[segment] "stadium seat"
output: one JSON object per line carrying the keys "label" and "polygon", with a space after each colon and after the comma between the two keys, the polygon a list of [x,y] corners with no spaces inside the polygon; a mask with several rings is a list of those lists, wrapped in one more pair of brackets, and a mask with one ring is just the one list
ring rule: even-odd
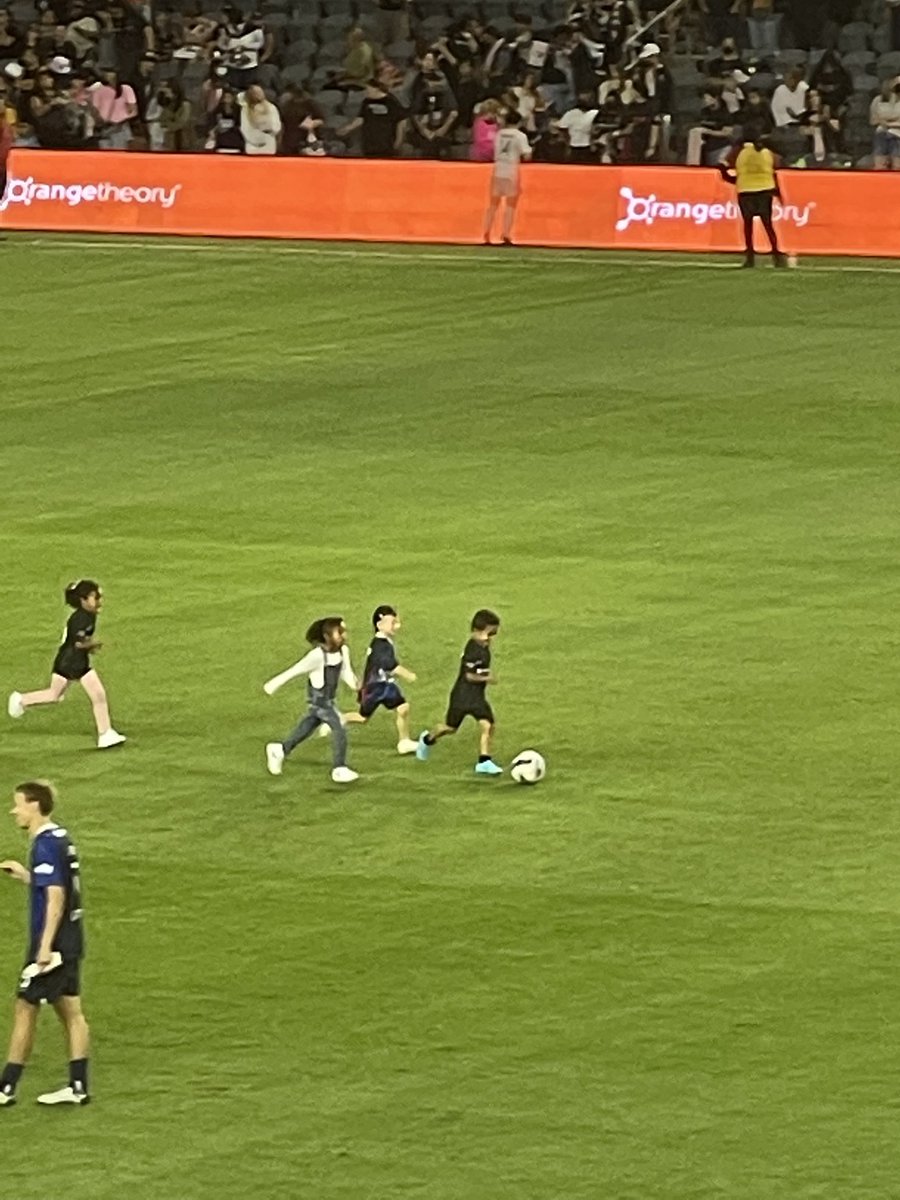
{"label": "stadium seat", "polygon": [[868,115],[872,97],[871,93],[874,89],[875,79],[871,79],[872,86],[867,93],[861,89],[853,94],[849,99],[848,104],[848,116],[851,121],[856,120],[863,120],[868,121]]}
{"label": "stadium seat", "polygon": [[322,18],[317,24],[317,35],[320,41],[325,42],[332,41],[338,38],[345,37],[353,22],[349,14],[333,15]]}
{"label": "stadium seat", "polygon": [[347,47],[345,41],[332,41],[319,46],[315,54],[316,65],[328,64],[332,67],[342,65],[347,55]]}
{"label": "stadium seat", "polygon": [[343,107],[343,113],[348,122],[358,116],[365,96],[364,92],[360,90],[355,90],[347,92]]}
{"label": "stadium seat", "polygon": [[259,66],[257,70],[257,81],[266,91],[277,95],[281,90],[281,81],[279,68],[270,63],[264,63]]}
{"label": "stadium seat", "polygon": [[289,83],[300,86],[304,86],[310,81],[311,71],[308,63],[294,63],[284,67],[281,71],[281,78],[283,86]]}
{"label": "stadium seat", "polygon": [[417,0],[413,7],[413,16],[417,17],[421,20],[431,16],[440,16],[448,21],[448,8],[444,0]]}
{"label": "stadium seat", "polygon": [[702,101],[699,88],[694,86],[680,87],[675,88],[675,106],[679,115],[691,117],[695,117],[700,113]]}
{"label": "stadium seat", "polygon": [[752,86],[756,87],[763,93],[767,95],[771,94],[780,81],[775,75],[767,72],[758,72],[752,78]]}
{"label": "stadium seat", "polygon": [[282,60],[285,66],[300,64],[309,65],[317,48],[316,43],[309,41],[297,41],[289,43],[282,54]]}
{"label": "stadium seat", "polygon": [[510,16],[510,5],[508,0],[483,0],[481,7],[484,15],[488,23],[495,24],[497,18],[502,17]]}
{"label": "stadium seat", "polygon": [[357,8],[352,0],[322,0],[322,10],[323,16],[327,17],[340,15],[346,22],[352,17],[356,15]]}
{"label": "stadium seat", "polygon": [[317,66],[308,78],[308,84],[311,91],[316,94],[322,91],[328,79],[332,77],[333,73],[333,69],[329,67]]}
{"label": "stadium seat", "polygon": [[447,18],[431,16],[420,22],[415,28],[417,37],[433,42],[445,34],[447,27]]}
{"label": "stadium seat", "polygon": [[853,74],[866,72],[870,68],[874,71],[874,65],[876,57],[873,51],[867,50],[850,52],[842,56],[842,62],[845,68]]}
{"label": "stadium seat", "polygon": [[15,0],[15,2],[9,6],[9,12],[14,23],[19,26],[26,26],[38,20],[37,5],[30,0]]}
{"label": "stadium seat", "polygon": [[701,87],[705,76],[700,72],[694,59],[689,56],[673,57],[668,60],[668,66],[673,82],[677,86],[689,87],[687,86]]}
{"label": "stadium seat", "polygon": [[878,55],[889,52],[892,47],[892,37],[890,28],[884,24],[875,28],[870,39],[870,44],[873,51]]}
{"label": "stadium seat", "polygon": [[384,53],[387,58],[393,61],[400,63],[411,60],[415,53],[416,46],[414,42],[410,40],[409,41],[395,42],[385,48]]}
{"label": "stadium seat", "polygon": [[878,57],[876,69],[878,78],[882,80],[895,76],[900,75],[900,51],[890,51]]}
{"label": "stadium seat", "polygon": [[808,56],[807,52],[801,49],[785,49],[779,51],[771,61],[775,67],[779,72],[784,73],[796,67],[806,68]]}
{"label": "stadium seat", "polygon": [[844,26],[839,35],[838,48],[842,54],[862,51],[868,49],[873,28],[866,22],[857,21]]}

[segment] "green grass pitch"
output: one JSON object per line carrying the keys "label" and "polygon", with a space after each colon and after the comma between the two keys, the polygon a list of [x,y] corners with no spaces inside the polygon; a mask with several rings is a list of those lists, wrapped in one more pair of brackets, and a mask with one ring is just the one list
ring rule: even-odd
{"label": "green grass pitch", "polygon": [[[46,1013],[18,1107],[0,1117],[3,1182],[15,1200],[248,1200],[887,1200],[900,1194],[896,1123],[900,1106],[897,607],[900,468],[894,282],[875,273],[724,271],[573,254],[293,254],[283,247],[10,241],[0,246],[5,312],[0,426],[3,691],[44,685],[63,616],[61,585],[76,574],[95,574],[107,589],[99,664],[127,747],[98,755],[84,695],[1,726],[2,790],[31,775],[53,778],[82,853],[89,944],[84,997],[94,1032],[94,1105],[84,1111],[40,1112],[34,1095],[65,1080],[58,1028]],[[342,611],[360,662],[373,606],[398,604],[415,731],[441,717],[472,611],[489,604],[504,620],[495,650],[499,758],[533,745],[548,756],[549,778],[536,790],[473,777],[474,729],[440,745],[428,766],[397,758],[388,717],[351,732],[352,789],[330,784],[327,742],[308,742],[275,781],[264,773],[262,744],[288,730],[304,702],[300,684],[266,699],[260,684],[295,658],[311,617]],[[0,975],[11,997],[24,943],[24,891],[0,879]],[[21,856],[19,834],[6,818],[0,852]]]}

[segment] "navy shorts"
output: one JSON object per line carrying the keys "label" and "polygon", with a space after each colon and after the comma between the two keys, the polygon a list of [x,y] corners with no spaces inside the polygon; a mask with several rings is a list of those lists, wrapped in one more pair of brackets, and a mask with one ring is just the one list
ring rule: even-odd
{"label": "navy shorts", "polygon": [[395,710],[406,702],[403,694],[395,683],[389,682],[376,682],[362,691],[359,708],[359,714],[368,719],[381,705],[389,710]]}
{"label": "navy shorts", "polygon": [[61,965],[54,970],[26,980],[23,975],[16,993],[17,998],[35,1006],[45,1002],[53,1005],[63,996],[80,996],[80,960],[76,959],[63,960]]}

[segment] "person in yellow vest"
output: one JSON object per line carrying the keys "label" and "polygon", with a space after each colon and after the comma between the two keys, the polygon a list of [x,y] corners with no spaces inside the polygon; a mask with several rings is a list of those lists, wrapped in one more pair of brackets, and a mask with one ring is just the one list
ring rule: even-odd
{"label": "person in yellow vest", "polygon": [[759,218],[769,238],[774,265],[779,268],[788,267],[787,259],[779,247],[773,220],[773,201],[781,198],[777,176],[778,158],[764,143],[761,133],[748,130],[743,145],[735,146],[719,169],[724,179],[736,186],[739,206],[743,221],[746,255],[742,266],[749,269],[755,267],[755,254],[753,241],[754,219]]}

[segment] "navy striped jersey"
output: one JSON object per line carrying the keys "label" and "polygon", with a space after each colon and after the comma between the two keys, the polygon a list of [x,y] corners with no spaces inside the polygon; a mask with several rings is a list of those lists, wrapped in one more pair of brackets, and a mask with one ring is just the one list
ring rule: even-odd
{"label": "navy striped jersey", "polygon": [[81,958],[84,948],[83,941],[80,867],[77,850],[64,829],[49,821],[36,833],[31,846],[29,868],[31,877],[30,888],[30,934],[28,962],[35,961],[44,927],[47,905],[47,889],[52,886],[61,887],[64,891],[63,915],[52,943],[52,949],[58,951],[66,960]]}

